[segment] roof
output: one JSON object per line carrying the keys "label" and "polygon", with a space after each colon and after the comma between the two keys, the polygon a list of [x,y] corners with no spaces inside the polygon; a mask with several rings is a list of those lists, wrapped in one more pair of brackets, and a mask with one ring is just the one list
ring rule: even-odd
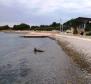
{"label": "roof", "polygon": [[63,24],[69,24],[71,20],[72,21],[73,20],[77,22],[86,23],[90,21],[91,21],[91,18],[83,17],[79,17],[74,19],[69,20]]}
{"label": "roof", "polygon": [[74,20],[81,22],[86,22],[91,21],[91,18],[83,17],[79,17]]}

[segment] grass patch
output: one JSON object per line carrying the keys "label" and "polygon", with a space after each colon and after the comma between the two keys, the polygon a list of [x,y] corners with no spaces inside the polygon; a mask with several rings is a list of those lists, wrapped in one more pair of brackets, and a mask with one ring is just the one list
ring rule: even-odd
{"label": "grass patch", "polygon": [[64,41],[57,40],[58,44],[61,45],[62,49],[67,53],[67,55],[71,57],[76,64],[78,64],[78,65],[82,70],[86,70],[88,73],[91,73],[91,69],[89,61],[88,63],[86,59],[87,54],[82,53],[84,52],[79,52],[72,48],[68,46],[70,44],[68,42]]}

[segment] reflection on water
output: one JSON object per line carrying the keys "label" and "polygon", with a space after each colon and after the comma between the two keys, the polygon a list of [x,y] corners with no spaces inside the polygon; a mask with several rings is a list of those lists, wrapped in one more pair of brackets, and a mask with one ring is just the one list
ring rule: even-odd
{"label": "reflection on water", "polygon": [[[0,33],[0,84],[88,84],[86,79],[83,77],[86,75],[82,73],[79,68],[72,64],[73,63],[68,57],[56,43],[57,42],[48,38],[22,38],[18,36],[20,35],[10,34]],[[44,50],[46,52],[40,53],[34,53],[34,48],[36,48]]]}

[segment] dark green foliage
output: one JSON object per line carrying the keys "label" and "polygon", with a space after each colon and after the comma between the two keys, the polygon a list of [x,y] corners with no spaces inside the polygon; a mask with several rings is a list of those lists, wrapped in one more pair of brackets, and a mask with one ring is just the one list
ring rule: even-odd
{"label": "dark green foliage", "polygon": [[80,22],[79,21],[75,19],[72,19],[65,24],[72,27],[76,27],[80,25],[82,23]]}
{"label": "dark green foliage", "polygon": [[44,28],[48,27],[48,25],[40,25],[40,28]]}
{"label": "dark green foliage", "polygon": [[70,22],[70,25],[73,27],[77,27],[79,24],[79,22],[74,19],[73,18]]}
{"label": "dark green foliage", "polygon": [[53,22],[51,25],[46,25],[34,26],[31,27],[31,30],[35,30],[36,32],[36,30],[41,31],[49,31],[56,30],[60,30],[60,23]]}
{"label": "dark green foliage", "polygon": [[53,22],[50,26],[50,27],[54,27],[55,28],[60,27],[60,23]]}
{"label": "dark green foliage", "polygon": [[31,29],[29,30],[34,30],[35,31],[39,29],[39,26],[31,26]]}
{"label": "dark green foliage", "polygon": [[91,31],[85,34],[88,36],[91,36]]}
{"label": "dark green foliage", "polygon": [[78,34],[77,27],[80,27],[78,26],[82,24],[79,20],[75,19],[72,19],[68,21],[69,22],[64,23],[64,28],[65,30],[73,28],[73,34]]}
{"label": "dark green foliage", "polygon": [[14,25],[13,28],[15,30],[30,30],[30,26],[24,23],[23,23],[19,25]]}
{"label": "dark green foliage", "polygon": [[9,30],[11,28],[7,25],[3,26],[0,26],[0,30]]}
{"label": "dark green foliage", "polygon": [[[49,25],[45,25],[35,26],[31,26],[31,29],[30,26],[27,24],[23,23],[18,25],[14,25],[13,28],[10,29],[15,30],[28,30],[41,31],[49,31],[56,30],[60,30],[60,23],[53,22],[53,23]],[[0,30],[4,29],[3,30],[9,29],[11,28],[7,25],[5,26],[0,27]]]}
{"label": "dark green foliage", "polygon": [[85,31],[91,31],[91,24],[87,23],[86,26]]}
{"label": "dark green foliage", "polygon": [[[79,22],[80,21],[76,19],[72,19],[63,24],[64,26],[64,30],[70,29],[71,27],[75,28],[79,26],[79,25],[83,23]],[[74,30],[75,30],[75,29],[74,28]]]}
{"label": "dark green foliage", "polygon": [[74,22],[74,19],[72,19],[63,24],[63,27],[65,28],[63,28],[65,31],[71,28]]}

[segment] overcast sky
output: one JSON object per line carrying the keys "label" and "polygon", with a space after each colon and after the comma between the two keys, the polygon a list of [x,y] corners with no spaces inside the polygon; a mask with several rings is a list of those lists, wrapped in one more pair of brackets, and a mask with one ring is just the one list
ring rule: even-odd
{"label": "overcast sky", "polygon": [[32,25],[49,24],[53,22],[53,21],[60,22],[60,17],[61,19],[61,21],[64,22],[72,18],[83,16],[81,17],[91,17],[91,0],[0,0],[0,25],[4,25],[7,24],[12,25],[22,23],[27,23],[31,25]]}

